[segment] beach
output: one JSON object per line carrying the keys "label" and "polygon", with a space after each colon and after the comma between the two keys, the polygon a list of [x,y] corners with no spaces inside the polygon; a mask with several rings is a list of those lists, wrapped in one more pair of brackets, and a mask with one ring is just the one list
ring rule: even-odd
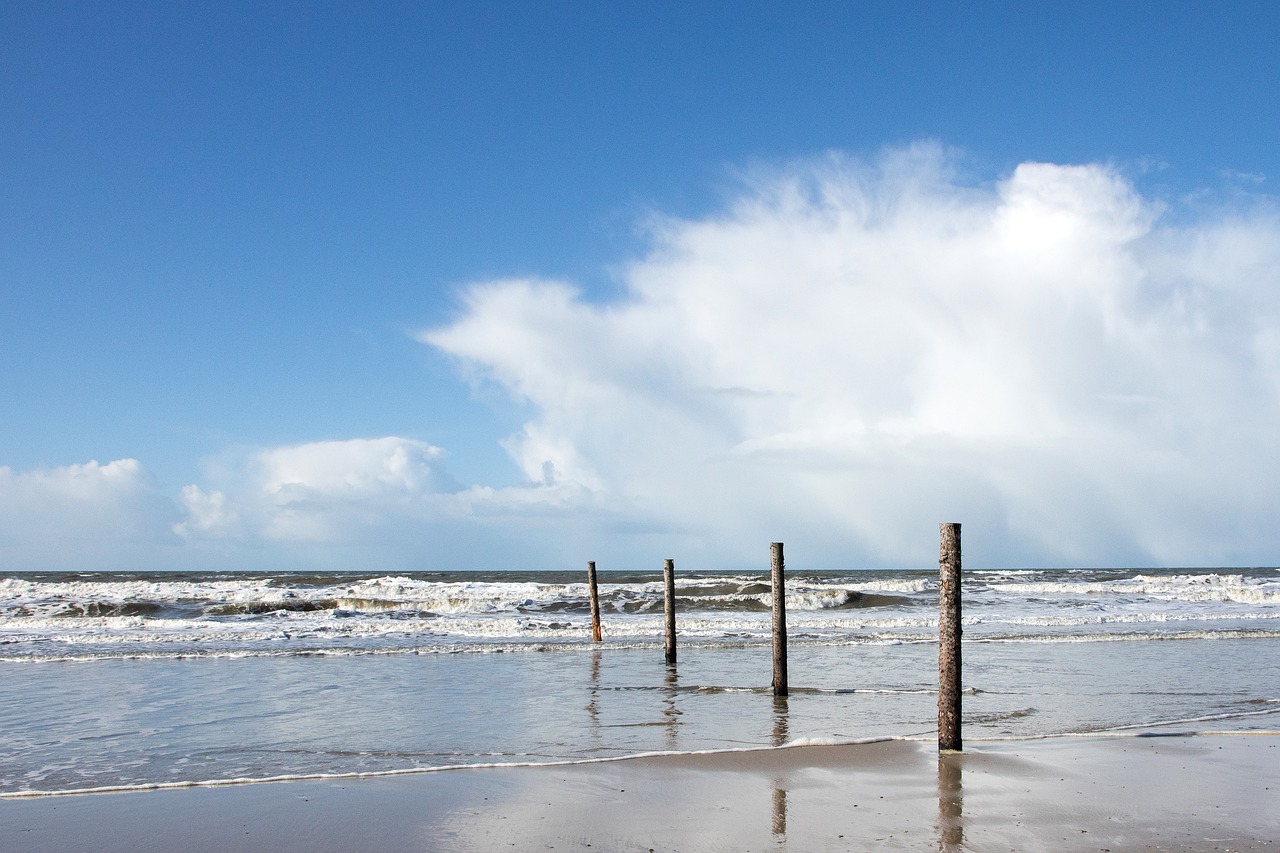
{"label": "beach", "polygon": [[10,800],[0,803],[0,842],[11,851],[319,851],[469,851],[520,850],[621,851],[922,850],[1025,851],[1229,851],[1280,850],[1280,735],[1182,735],[982,743],[939,757],[933,744],[917,741],[805,746],[707,754],[666,755],[555,766],[463,768],[391,777],[355,778]]}

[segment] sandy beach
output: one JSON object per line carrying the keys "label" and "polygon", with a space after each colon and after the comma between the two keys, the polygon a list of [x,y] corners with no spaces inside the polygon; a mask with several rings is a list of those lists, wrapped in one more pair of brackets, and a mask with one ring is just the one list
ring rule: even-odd
{"label": "sandy beach", "polygon": [[762,850],[1183,851],[1280,850],[1280,735],[1221,735],[1055,739],[971,744],[963,754],[938,755],[930,743],[903,741],[833,746],[815,745],[717,754],[654,756],[607,762],[535,767],[473,768],[402,776],[294,782],[9,800],[0,803],[0,848],[11,851],[292,851],[391,850],[758,851]]}

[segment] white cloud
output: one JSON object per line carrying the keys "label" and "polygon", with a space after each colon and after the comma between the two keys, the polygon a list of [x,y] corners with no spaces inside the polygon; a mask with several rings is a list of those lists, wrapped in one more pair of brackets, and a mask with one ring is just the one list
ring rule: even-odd
{"label": "white cloud", "polygon": [[94,462],[20,472],[0,466],[0,569],[56,569],[153,568],[163,567],[165,547],[173,544],[167,530],[178,514],[173,502],[162,495],[142,464],[134,459],[121,459],[102,464]]}
{"label": "white cloud", "polygon": [[[562,537],[566,559],[589,543],[627,558],[687,555],[703,563],[757,562],[770,540],[787,539],[796,558],[812,564],[930,564],[939,521],[965,521],[967,551],[978,563],[1161,563],[1274,562],[1280,540],[1270,520],[1280,508],[1280,461],[1274,427],[1280,395],[1280,223],[1265,204],[1201,215],[1197,222],[1165,225],[1166,212],[1109,167],[1025,163],[995,185],[965,186],[936,147],[920,146],[865,165],[834,157],[760,179],[723,214],[701,220],[660,220],[653,225],[653,249],[624,270],[624,295],[606,304],[587,303],[569,283],[521,279],[476,284],[466,293],[464,314],[452,325],[422,333],[422,340],[456,357],[469,375],[501,386],[535,413],[505,445],[526,478],[590,500],[600,513],[570,536],[549,527],[543,538]],[[617,534],[620,519],[641,533]]]}
{"label": "white cloud", "polygon": [[0,569],[313,569],[364,568],[377,570],[538,567],[560,566],[555,550],[564,543],[544,536],[547,529],[574,530],[608,517],[597,496],[555,476],[517,488],[460,487],[442,467],[444,450],[418,440],[394,437],[324,441],[230,453],[211,466],[206,483],[184,485],[176,502],[165,496],[138,460],[128,459],[19,472],[0,466]]}
{"label": "white cloud", "polygon": [[284,502],[298,499],[296,495],[327,496],[362,494],[368,495],[412,493],[435,488],[439,477],[432,464],[444,455],[441,449],[421,442],[394,437],[317,442],[262,451],[257,457],[261,488]]}
{"label": "white cloud", "polygon": [[196,484],[186,486],[181,493],[188,517],[173,528],[177,534],[192,538],[217,538],[312,543],[343,543],[394,527],[408,519],[431,513],[429,504],[437,494],[454,490],[454,483],[439,470],[438,462],[444,454],[441,449],[417,440],[395,437],[305,443],[256,451],[239,460],[230,474],[223,473],[224,488],[207,491]]}
{"label": "white cloud", "polygon": [[713,217],[649,222],[652,247],[622,270],[616,299],[587,301],[571,283],[520,278],[479,283],[466,290],[460,318],[419,338],[453,357],[468,379],[502,388],[532,415],[503,445],[526,480],[516,487],[459,484],[446,472],[444,450],[403,436],[324,441],[232,453],[172,499],[131,459],[22,472],[0,467],[0,568],[369,568],[378,570],[579,566],[590,558],[612,567],[655,567],[668,556],[688,567],[763,565],[769,541],[786,540],[793,565],[929,565],[935,558],[937,522],[962,521],[968,565],[1274,564],[1280,548],[1280,438],[1280,219],[1274,199],[1231,191],[1167,205],[1150,200],[1110,167],[1024,163],[1001,181],[976,185],[958,179],[947,154],[921,145],[865,165],[836,156],[749,178],[739,198]]}
{"label": "white cloud", "polygon": [[216,490],[206,493],[197,485],[191,484],[183,487],[181,491],[181,501],[186,511],[186,519],[173,525],[173,531],[180,536],[216,535],[243,534],[243,526],[238,512],[229,506],[226,494]]}
{"label": "white cloud", "polygon": [[592,497],[575,484],[546,481],[513,488],[461,487],[443,468],[444,450],[417,440],[391,436],[378,438],[324,441],[255,450],[222,460],[210,476],[211,484],[185,486],[180,496],[187,515],[172,528],[188,545],[188,562],[249,568],[324,568],[439,569],[556,565],[548,549],[537,539],[548,520],[593,516]]}

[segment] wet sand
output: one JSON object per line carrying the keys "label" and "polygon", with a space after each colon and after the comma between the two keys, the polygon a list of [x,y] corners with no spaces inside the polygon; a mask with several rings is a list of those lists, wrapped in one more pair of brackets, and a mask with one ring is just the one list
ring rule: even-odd
{"label": "wet sand", "polygon": [[403,776],[0,800],[0,849],[8,851],[496,851],[833,851],[856,850],[1031,851],[1280,851],[1280,736],[1239,734],[1168,737],[1081,738],[968,744],[964,753],[938,756],[932,744],[900,741],[848,746],[812,746],[706,755],[658,756],[613,762],[540,767],[462,769]]}

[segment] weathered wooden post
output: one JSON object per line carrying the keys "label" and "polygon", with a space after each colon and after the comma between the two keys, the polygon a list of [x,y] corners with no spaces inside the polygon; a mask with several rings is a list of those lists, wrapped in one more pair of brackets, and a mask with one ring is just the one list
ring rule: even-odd
{"label": "weathered wooden post", "polygon": [[771,543],[772,622],[773,678],[772,683],[774,696],[788,696],[787,669],[787,645],[785,601],[783,542]]}
{"label": "weathered wooden post", "polygon": [[674,560],[667,558],[664,562],[664,611],[665,633],[665,658],[667,664],[674,665],[677,659],[676,642]]}
{"label": "weathered wooden post", "polygon": [[944,523],[940,525],[939,650],[938,742],[940,751],[962,751],[961,710],[961,527],[959,523]]}
{"label": "weathered wooden post", "polygon": [[588,580],[593,642],[601,642],[602,634],[595,561],[588,561]]}

